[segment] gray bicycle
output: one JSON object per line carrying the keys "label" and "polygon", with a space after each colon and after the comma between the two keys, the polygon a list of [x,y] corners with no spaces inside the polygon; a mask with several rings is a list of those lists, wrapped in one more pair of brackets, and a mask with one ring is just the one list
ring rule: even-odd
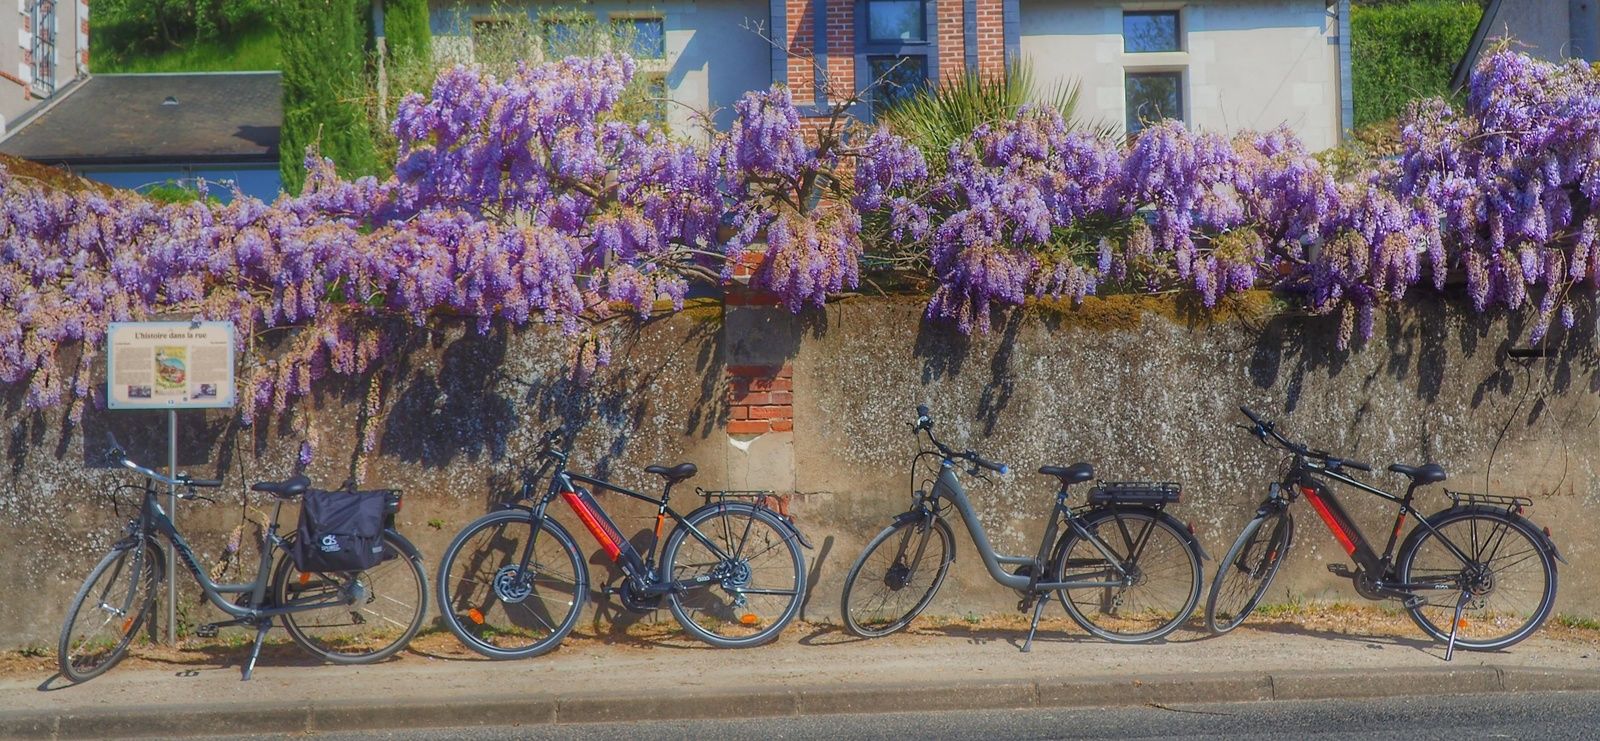
{"label": "gray bicycle", "polygon": [[[196,627],[197,636],[215,636],[220,627],[242,625],[256,630],[251,652],[242,669],[243,679],[250,679],[265,637],[275,620],[280,619],[295,642],[320,659],[339,664],[365,664],[383,660],[403,649],[420,628],[426,611],[427,583],[419,551],[393,528],[393,517],[401,505],[399,494],[390,495],[382,538],[388,557],[375,568],[337,573],[301,572],[287,553],[292,538],[277,535],[277,522],[284,502],[302,495],[311,482],[301,475],[284,482],[257,482],[251,489],[273,497],[276,505],[262,548],[256,577],[248,583],[215,583],[199,565],[196,555],[157,500],[157,484],[180,486],[182,500],[209,500],[194,489],[220,487],[221,481],[197,479],[181,473],[169,478],[129,460],[113,438],[109,460],[142,476],[144,482],[122,486],[138,493],[139,505],[123,536],[88,575],[66,616],[57,648],[61,675],[76,683],[100,675],[122,658],[150,615],[158,587],[168,577],[164,551],[158,546],[158,537],[165,537],[211,604],[231,617],[227,620]],[[279,549],[285,552],[269,574],[272,558]],[[107,495],[114,504],[118,501],[114,492]]]}
{"label": "gray bicycle", "polygon": [[1005,556],[995,552],[956,472],[964,466],[972,476],[986,470],[1004,475],[1009,469],[970,450],[959,453],[935,438],[927,406],[919,406],[913,429],[920,443],[924,432],[933,449],[920,448],[911,465],[914,483],[919,462],[936,458],[939,469],[930,487],[916,490],[911,506],[870,542],[847,575],[840,607],[847,630],[860,637],[880,637],[902,630],[925,609],[940,588],[954,559],[954,537],[945,519],[951,508],[959,512],[991,578],[1023,595],[1017,609],[1033,615],[1023,652],[1030,650],[1044,606],[1053,592],[1076,623],[1095,636],[1118,643],[1141,643],[1161,638],[1179,627],[1195,609],[1201,593],[1201,560],[1208,559],[1190,527],[1163,510],[1181,499],[1177,483],[1103,482],[1089,492],[1085,505],[1068,505],[1068,487],[1095,479],[1092,465],[1045,466],[1038,471],[1059,481],[1054,507],[1036,555]]}

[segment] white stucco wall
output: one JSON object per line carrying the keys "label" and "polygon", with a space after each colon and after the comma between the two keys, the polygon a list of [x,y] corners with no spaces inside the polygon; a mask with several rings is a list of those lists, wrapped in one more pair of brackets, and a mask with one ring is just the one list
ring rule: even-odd
{"label": "white stucco wall", "polygon": [[[33,81],[31,66],[25,62],[25,51],[32,47],[33,32],[25,28],[24,20],[34,6],[34,0],[17,0],[14,4],[0,2],[0,73],[0,117],[8,127],[32,110],[47,102],[29,83]],[[83,30],[81,20],[88,17],[88,6],[81,0],[58,0],[55,5],[55,57],[54,86],[59,92],[73,81],[87,74],[81,53],[87,46],[88,35]]]}
{"label": "white stucco wall", "polygon": [[[770,45],[750,28],[760,28],[770,34],[767,0],[677,0],[646,2],[623,0],[600,0],[578,6],[605,22],[615,16],[659,15],[664,20],[666,61],[646,63],[641,69],[663,71],[674,104],[668,107],[669,123],[677,131],[694,131],[695,112],[716,111],[715,122],[720,129],[731,125],[731,105],[748,90],[764,90],[772,84]],[[435,54],[463,56],[470,47],[470,17],[502,14],[519,6],[536,15],[539,7],[575,7],[502,2],[493,9],[468,7],[463,13],[453,4],[436,4],[431,15]]]}
{"label": "white stucco wall", "polygon": [[[1193,0],[1183,3],[1060,0],[1021,0],[1021,54],[1032,61],[1037,82],[1076,81],[1081,85],[1079,114],[1123,129],[1125,117],[1124,70],[1183,71],[1185,120],[1195,129],[1228,133],[1288,124],[1313,152],[1337,145],[1339,140],[1338,19],[1322,0]],[[1161,10],[1180,9],[1184,41],[1180,52],[1129,54],[1123,52],[1122,19],[1123,10]]]}

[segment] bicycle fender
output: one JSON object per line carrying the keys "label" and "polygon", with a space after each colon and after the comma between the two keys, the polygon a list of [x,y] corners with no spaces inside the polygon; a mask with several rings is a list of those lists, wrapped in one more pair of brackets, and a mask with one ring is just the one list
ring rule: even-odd
{"label": "bicycle fender", "polygon": [[[904,512],[894,517],[888,527],[895,527],[905,523],[926,520],[931,528],[933,521],[939,519],[934,513],[924,507]],[[956,551],[957,545],[954,537],[950,537],[948,545],[949,549],[948,561],[953,562],[956,558]]]}
{"label": "bicycle fender", "polygon": [[[1536,525],[1529,519],[1519,514],[1495,507],[1475,506],[1454,506],[1436,512],[1425,519],[1431,523],[1442,517],[1463,512],[1475,511],[1507,516],[1525,526],[1533,533],[1539,545],[1551,556],[1564,565],[1571,565],[1561,553],[1545,528]],[[1408,536],[1397,553],[1404,553],[1425,530],[1417,526]]]}
{"label": "bicycle fender", "polygon": [[[1204,548],[1190,528],[1188,524],[1159,508],[1124,505],[1112,505],[1096,508],[1082,517],[1086,524],[1093,518],[1112,516],[1120,512],[1140,512],[1148,514],[1171,525],[1199,555],[1202,561],[1210,561],[1214,560]],[[1070,530],[1060,535],[1052,551],[1051,564],[1058,560],[1067,540],[1073,534]]]}

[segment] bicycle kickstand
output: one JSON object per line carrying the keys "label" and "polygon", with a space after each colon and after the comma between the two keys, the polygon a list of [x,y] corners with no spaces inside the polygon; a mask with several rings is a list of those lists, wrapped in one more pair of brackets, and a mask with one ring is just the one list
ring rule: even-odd
{"label": "bicycle kickstand", "polygon": [[271,620],[257,624],[257,631],[249,657],[242,670],[242,681],[249,681],[251,677],[265,638],[271,626]]}
{"label": "bicycle kickstand", "polygon": [[1445,661],[1451,661],[1457,638],[1458,631],[1462,621],[1461,616],[1464,609],[1471,595],[1464,589],[1461,593],[1456,605],[1452,622],[1452,627],[1447,644],[1447,648],[1445,656]]}
{"label": "bicycle kickstand", "polygon": [[1048,601],[1048,595],[1039,595],[1035,604],[1029,633],[1024,645],[1020,651],[1025,653],[1030,652],[1032,643],[1034,639],[1043,610]]}

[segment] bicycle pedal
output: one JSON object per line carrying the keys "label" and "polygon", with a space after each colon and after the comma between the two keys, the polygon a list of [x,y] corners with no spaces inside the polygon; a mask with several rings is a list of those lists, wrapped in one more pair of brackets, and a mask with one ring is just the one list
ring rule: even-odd
{"label": "bicycle pedal", "polygon": [[1353,578],[1357,576],[1357,572],[1351,569],[1348,565],[1341,563],[1329,563],[1326,567],[1329,572],[1338,576],[1345,578]]}
{"label": "bicycle pedal", "polygon": [[219,627],[214,624],[207,624],[198,626],[194,630],[194,636],[201,638],[215,638],[219,633]]}
{"label": "bicycle pedal", "polygon": [[1423,597],[1418,595],[1413,595],[1402,600],[1402,606],[1409,610],[1419,608],[1426,604],[1427,600]]}

